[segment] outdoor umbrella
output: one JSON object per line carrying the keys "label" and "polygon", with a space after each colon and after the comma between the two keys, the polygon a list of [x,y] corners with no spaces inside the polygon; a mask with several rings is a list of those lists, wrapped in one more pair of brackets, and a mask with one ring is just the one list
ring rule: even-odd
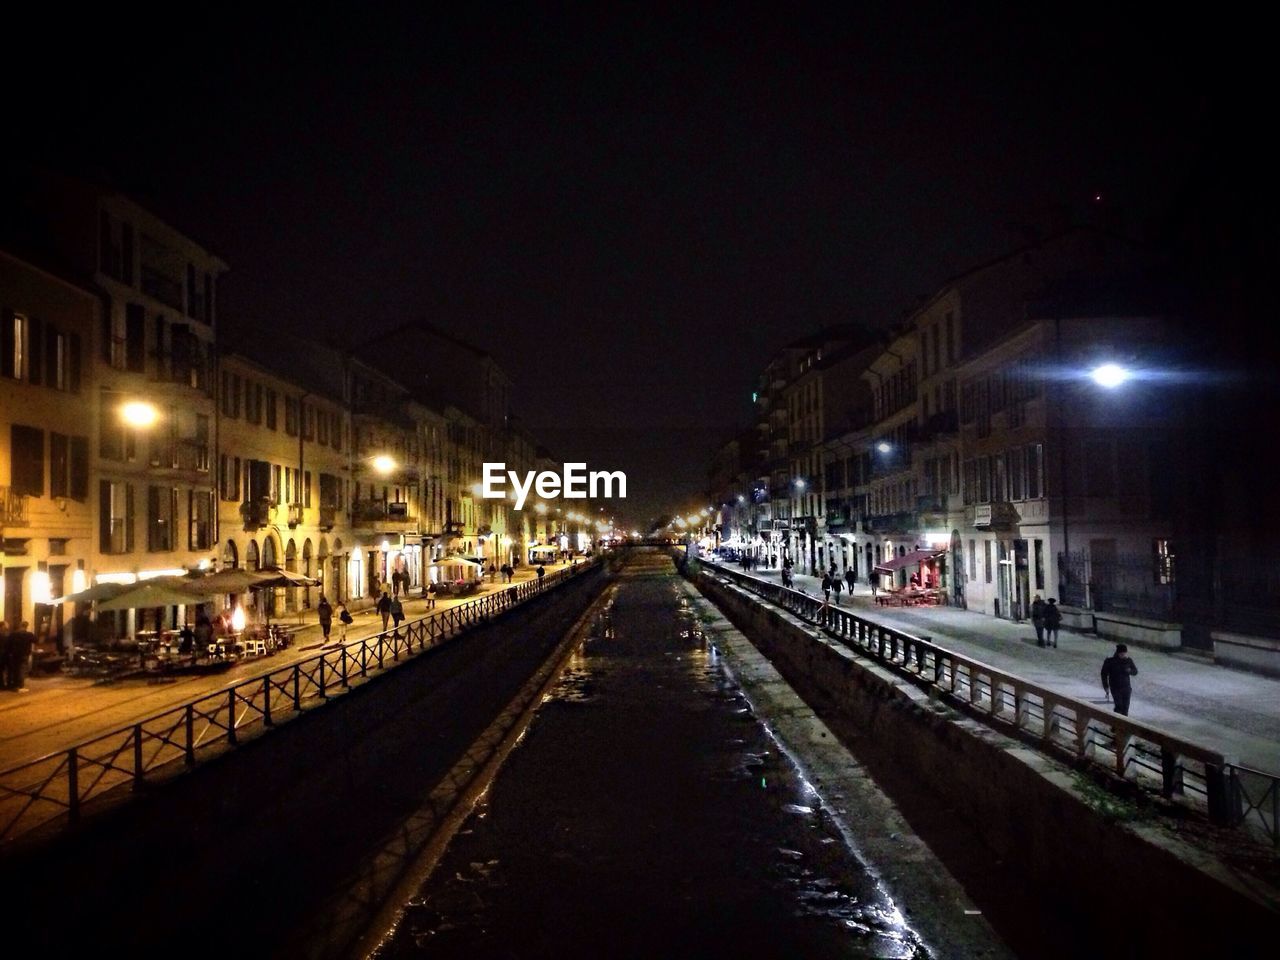
{"label": "outdoor umbrella", "polygon": [[202,595],[187,588],[182,588],[170,582],[145,581],[131,586],[111,599],[98,603],[99,611],[142,609],[180,605],[193,606],[217,594]]}
{"label": "outdoor umbrella", "polygon": [[264,582],[268,577],[264,574],[236,568],[231,568],[189,580],[187,584],[188,588],[213,594],[235,594],[242,593]]}
{"label": "outdoor umbrella", "polygon": [[92,586],[84,590],[52,600],[53,604],[88,602],[95,602],[112,599],[135,585],[111,582],[104,582]]}
{"label": "outdoor umbrella", "polygon": [[319,580],[298,573],[276,568],[270,568],[259,572],[257,582],[251,585],[249,589],[255,589],[271,587],[311,587],[321,585]]}

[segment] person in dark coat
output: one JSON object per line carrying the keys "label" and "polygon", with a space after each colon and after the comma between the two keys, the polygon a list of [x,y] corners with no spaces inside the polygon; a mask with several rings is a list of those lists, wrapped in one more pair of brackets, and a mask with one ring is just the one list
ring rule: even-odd
{"label": "person in dark coat", "polygon": [[378,600],[376,608],[382,619],[383,630],[384,634],[388,628],[388,623],[391,613],[392,599],[388,593],[383,593]]}
{"label": "person in dark coat", "polygon": [[403,607],[399,597],[392,598],[390,613],[394,626],[395,637],[399,637],[399,627],[401,623],[405,618]]}
{"label": "person in dark coat", "polygon": [[822,587],[824,595],[824,602],[829,602],[832,589],[832,578],[829,573],[823,575],[822,582]]}
{"label": "person in dark coat", "polygon": [[1049,598],[1045,611],[1044,620],[1046,637],[1045,646],[1058,647],[1058,633],[1062,618],[1061,611],[1056,602],[1056,598]]}
{"label": "person in dark coat", "polygon": [[846,566],[844,576],[848,592],[851,598],[854,593],[854,589],[856,581],[856,576],[852,568]]}
{"label": "person in dark coat", "polygon": [[333,614],[333,609],[326,596],[322,594],[317,605],[317,609],[319,624],[321,628],[325,643],[329,640],[331,630]]}
{"label": "person in dark coat", "polygon": [[6,685],[9,690],[25,690],[25,680],[36,638],[29,628],[28,622],[22,620],[18,630],[12,632],[9,637],[6,654]]}
{"label": "person in dark coat", "polygon": [[843,585],[841,578],[836,572],[831,573],[831,589],[834,594],[835,605],[840,606],[840,596]]}
{"label": "person in dark coat", "polygon": [[1126,644],[1118,644],[1114,654],[1104,660],[1101,670],[1101,680],[1104,692],[1112,698],[1115,712],[1128,716],[1131,697],[1131,677],[1137,675],[1138,671],[1135,664],[1129,657]]}
{"label": "person in dark coat", "polygon": [[1046,614],[1046,605],[1040,595],[1036,594],[1031,605],[1031,617],[1037,640],[1038,646],[1045,647],[1044,633]]}
{"label": "person in dark coat", "polygon": [[536,571],[539,582],[541,582],[545,576],[545,567],[540,563]]}

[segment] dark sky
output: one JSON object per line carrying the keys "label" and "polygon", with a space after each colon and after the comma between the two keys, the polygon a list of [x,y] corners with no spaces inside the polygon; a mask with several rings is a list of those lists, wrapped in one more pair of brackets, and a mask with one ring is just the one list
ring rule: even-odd
{"label": "dark sky", "polygon": [[491,351],[516,380],[517,412],[557,456],[629,473],[632,515],[694,504],[712,448],[746,418],[754,374],[784,342],[836,321],[882,327],[951,274],[1004,250],[1016,224],[1040,219],[1055,203],[1082,207],[1097,192],[1135,228],[1165,205],[1191,165],[1207,103],[1233,84],[1232,51],[1203,20],[1174,35],[1156,22],[1116,21],[1114,10],[1074,7],[1059,21],[896,7],[893,16],[796,9],[753,15],[745,4],[694,12],[510,13],[459,19],[423,4],[412,15],[318,7],[241,19],[210,9],[210,24],[156,14],[139,21],[114,8],[97,23],[31,20],[33,42],[10,57],[9,94],[22,89],[15,125],[34,156],[97,166],[232,264],[225,309],[238,317],[348,337],[422,317]]}

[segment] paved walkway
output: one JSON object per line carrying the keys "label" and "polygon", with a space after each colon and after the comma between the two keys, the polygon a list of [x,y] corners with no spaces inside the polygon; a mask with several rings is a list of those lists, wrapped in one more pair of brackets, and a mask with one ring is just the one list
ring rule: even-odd
{"label": "paved walkway", "polygon": [[[25,692],[0,691],[0,770],[4,770],[163,712],[169,708],[315,655],[324,642],[314,609],[275,620],[294,629],[292,645],[270,657],[249,658],[236,663],[226,672],[208,675],[183,676],[160,683],[142,678],[102,684],[90,679],[59,674],[29,676]],[[406,620],[411,621],[507,587],[499,574],[493,584],[486,580],[479,592],[466,597],[439,599],[434,610],[428,610],[426,599],[415,596],[404,602]],[[354,622],[348,629],[348,642],[381,633],[381,618],[374,610],[353,612]],[[536,568],[523,565],[516,570],[515,583],[536,577]],[[340,629],[335,617],[329,643],[336,645]],[[564,564],[546,565],[548,574],[564,569]]]}
{"label": "paved walkway", "polygon": [[[1280,775],[1280,681],[1171,653],[1144,650],[1131,645],[1130,653],[1140,673],[1134,678],[1131,717],[1219,751],[1236,762]],[[1114,643],[1091,635],[1061,630],[1058,648],[1039,648],[1030,622],[1015,623],[976,612],[949,607],[884,608],[875,604],[866,583],[859,583],[852,598],[842,592],[841,606],[855,608],[859,616],[919,636],[927,635],[948,648],[1035,683],[1091,703],[1106,706],[1099,675],[1102,660],[1114,651]],[[821,597],[821,578],[796,574],[796,588]],[[776,584],[781,581],[777,570],[755,570],[752,575]],[[728,568],[741,573],[741,566],[729,564]]]}

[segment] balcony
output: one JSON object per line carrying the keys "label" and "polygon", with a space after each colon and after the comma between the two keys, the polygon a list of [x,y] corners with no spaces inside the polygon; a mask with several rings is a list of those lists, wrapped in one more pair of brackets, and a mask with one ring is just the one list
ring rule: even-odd
{"label": "balcony", "polygon": [[253,529],[268,525],[271,521],[272,503],[266,499],[259,499],[243,502],[240,508],[242,518],[246,529]]}
{"label": "balcony", "polygon": [[972,516],[971,523],[975,528],[987,528],[991,529],[1010,528],[1020,523],[1020,517],[1013,504],[1006,501],[998,501],[990,503],[975,505],[969,508]]}
{"label": "balcony", "polygon": [[352,511],[352,526],[363,529],[390,532],[411,532],[416,530],[416,518],[410,515],[408,502],[377,499],[355,501]]}
{"label": "balcony", "polygon": [[319,518],[318,525],[321,530],[329,531],[336,525],[337,507],[333,505],[321,505],[319,508]]}
{"label": "balcony", "polygon": [[25,526],[27,522],[27,495],[14,493],[9,486],[0,486],[0,528],[7,526]]}
{"label": "balcony", "polygon": [[288,508],[287,523],[290,528],[296,527],[302,522],[303,514],[303,507],[301,503],[289,503]]}
{"label": "balcony", "polygon": [[917,526],[916,517],[913,512],[899,512],[890,514],[869,516],[863,520],[864,530],[878,534],[893,534],[914,533]]}

